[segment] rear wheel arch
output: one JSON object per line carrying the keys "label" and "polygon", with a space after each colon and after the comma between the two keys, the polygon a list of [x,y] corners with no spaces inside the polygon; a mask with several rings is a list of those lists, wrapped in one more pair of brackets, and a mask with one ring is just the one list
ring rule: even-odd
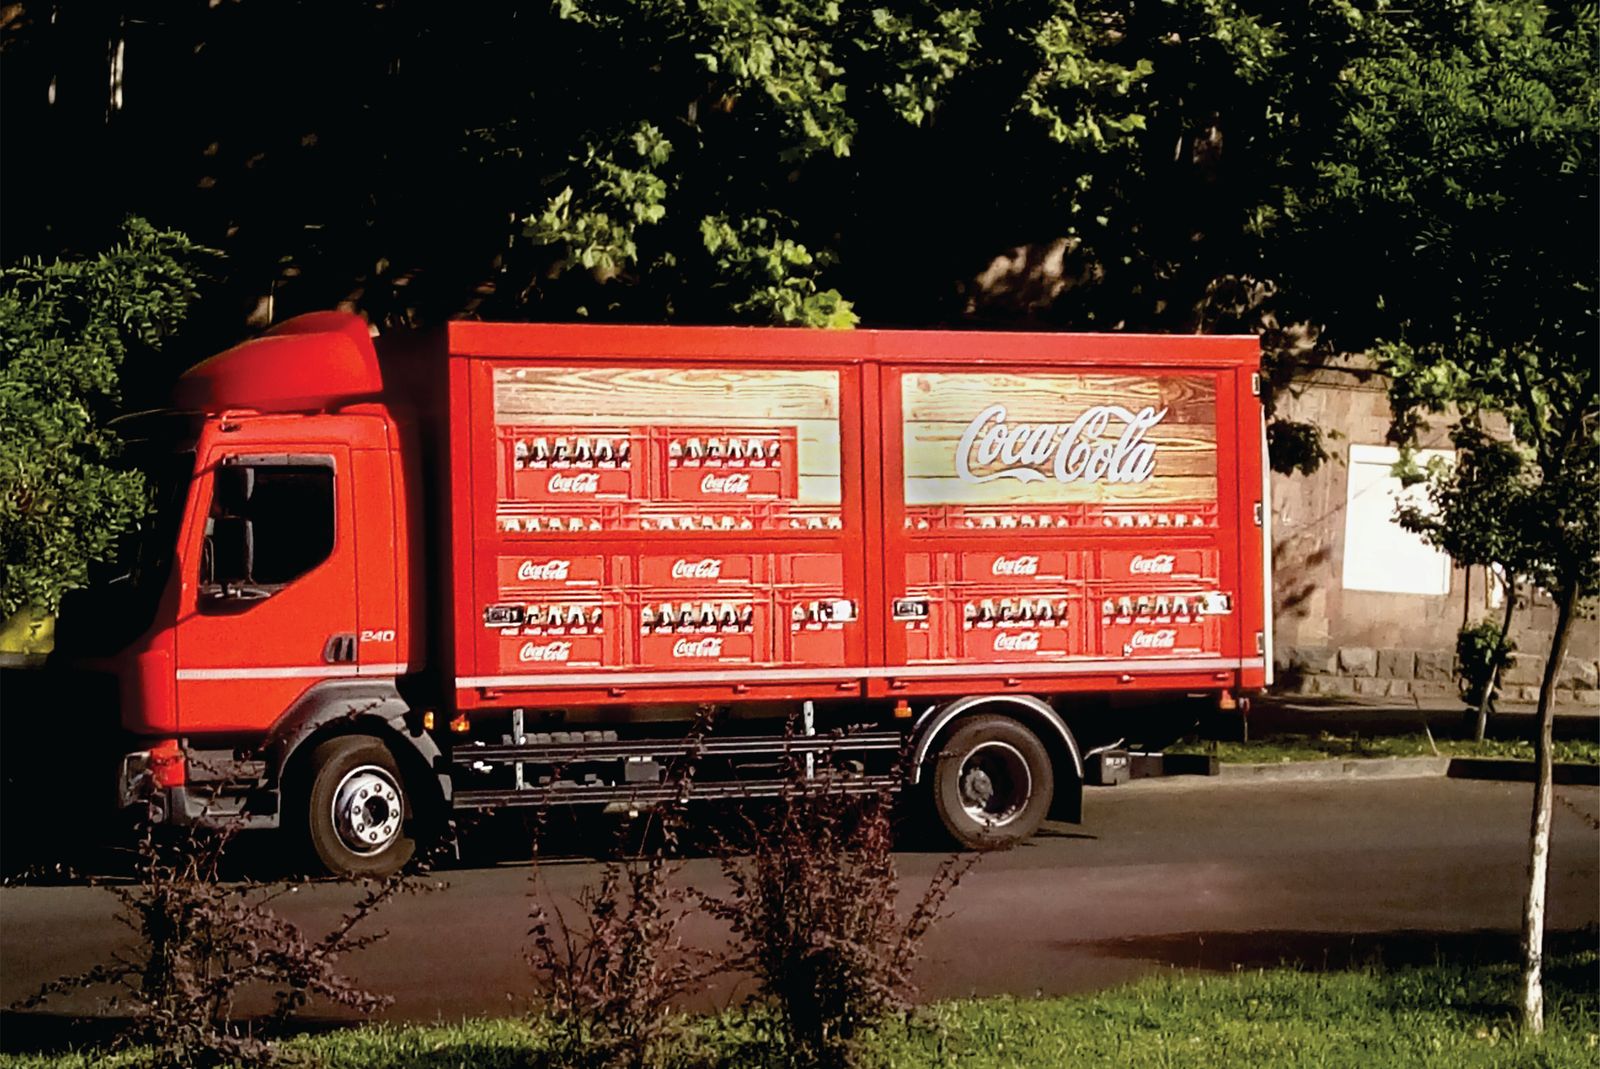
{"label": "rear wheel arch", "polygon": [[1049,755],[1054,773],[1054,799],[1050,812],[1052,818],[1080,822],[1082,813],[1082,791],[1085,775],[1082,751],[1075,735],[1061,715],[1045,701],[1033,695],[999,694],[995,695],[971,695],[927,709],[913,726],[910,775],[913,784],[925,784],[931,761],[938,753],[941,742],[951,736],[963,720],[980,715],[999,715],[1016,720],[1038,737]]}

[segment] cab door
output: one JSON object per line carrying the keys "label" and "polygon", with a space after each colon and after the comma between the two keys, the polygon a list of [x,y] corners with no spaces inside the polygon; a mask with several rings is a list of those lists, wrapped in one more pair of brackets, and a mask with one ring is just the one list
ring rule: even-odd
{"label": "cab door", "polygon": [[268,727],[308,688],[322,679],[356,674],[357,558],[349,450],[341,445],[317,444],[271,452],[213,450],[202,465],[200,497],[209,501],[188,533],[177,637],[178,723],[183,733],[258,731]]}

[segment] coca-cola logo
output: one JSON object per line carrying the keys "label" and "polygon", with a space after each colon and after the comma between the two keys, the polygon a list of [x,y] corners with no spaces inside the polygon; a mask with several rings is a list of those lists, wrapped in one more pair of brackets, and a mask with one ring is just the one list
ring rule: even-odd
{"label": "coca-cola logo", "polygon": [[1131,636],[1127,646],[1131,650],[1170,650],[1176,647],[1177,633],[1175,629],[1165,628],[1154,630],[1135,630]]}
{"label": "coca-cola logo", "polygon": [[1039,649],[1041,634],[1035,630],[1014,633],[1002,632],[995,634],[992,648],[997,652],[1035,652]]}
{"label": "coca-cola logo", "polygon": [[1035,556],[1021,556],[1013,558],[1002,557],[996,558],[992,566],[992,574],[996,576],[1033,576],[1038,574],[1039,558]]}
{"label": "coca-cola logo", "polygon": [[535,662],[568,662],[573,644],[567,641],[556,641],[544,644],[526,643],[519,650],[518,658],[522,663]]}
{"label": "coca-cola logo", "polygon": [[547,490],[552,493],[583,494],[595,494],[600,487],[597,473],[586,472],[567,475],[557,473],[552,475],[547,484]]}
{"label": "coca-cola logo", "polygon": [[701,480],[700,489],[702,493],[735,495],[748,494],[750,490],[750,477],[748,473],[733,473],[723,474],[709,473]]}
{"label": "coca-cola logo", "polygon": [[1175,563],[1175,557],[1170,554],[1160,554],[1148,557],[1137,554],[1131,558],[1129,565],[1129,572],[1136,575],[1155,574],[1172,574]]}
{"label": "coca-cola logo", "polygon": [[984,483],[1006,477],[1029,483],[1053,478],[1064,483],[1143,483],[1152,477],[1155,465],[1156,443],[1143,440],[1148,431],[1162,421],[1168,410],[1147,406],[1136,412],[1113,404],[1089,407],[1072,423],[1007,424],[1007,408],[996,403],[983,410],[969,424],[959,440],[956,457],[957,475],[967,483]]}
{"label": "coca-cola logo", "polygon": [[673,579],[719,579],[722,571],[723,560],[714,558],[707,558],[696,561],[684,559],[676,560],[671,567],[670,573]]}
{"label": "coca-cola logo", "polygon": [[563,559],[553,559],[543,562],[536,562],[532,560],[523,560],[519,565],[516,573],[518,581],[564,581],[568,579],[571,561]]}
{"label": "coca-cola logo", "polygon": [[722,654],[722,637],[704,637],[696,639],[681,638],[673,645],[672,654],[674,658],[719,658]]}

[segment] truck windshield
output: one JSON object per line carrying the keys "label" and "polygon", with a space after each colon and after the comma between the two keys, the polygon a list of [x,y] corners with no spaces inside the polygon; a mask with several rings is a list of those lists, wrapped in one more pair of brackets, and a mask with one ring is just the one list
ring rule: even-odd
{"label": "truck windshield", "polygon": [[167,437],[128,441],[124,460],[145,474],[153,509],[124,536],[113,558],[91,567],[87,588],[69,593],[63,600],[56,631],[56,651],[66,654],[99,654],[117,651],[150,626],[174,559],[178,529],[194,473],[196,455],[191,447]]}

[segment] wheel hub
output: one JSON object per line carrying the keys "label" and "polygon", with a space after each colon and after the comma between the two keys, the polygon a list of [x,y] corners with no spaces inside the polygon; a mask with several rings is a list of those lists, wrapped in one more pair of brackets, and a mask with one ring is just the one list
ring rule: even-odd
{"label": "wheel hub", "polygon": [[1017,818],[1026,807],[1031,794],[1031,777],[1026,760],[1020,751],[1006,742],[992,740],[978,744],[963,760],[959,781],[960,800],[963,810],[974,820],[991,827],[1003,825]]}
{"label": "wheel hub", "polygon": [[332,805],[333,825],[341,843],[354,853],[366,856],[379,853],[388,847],[399,835],[403,818],[403,804],[398,786],[388,771],[374,765],[366,765],[346,773],[335,790]]}

